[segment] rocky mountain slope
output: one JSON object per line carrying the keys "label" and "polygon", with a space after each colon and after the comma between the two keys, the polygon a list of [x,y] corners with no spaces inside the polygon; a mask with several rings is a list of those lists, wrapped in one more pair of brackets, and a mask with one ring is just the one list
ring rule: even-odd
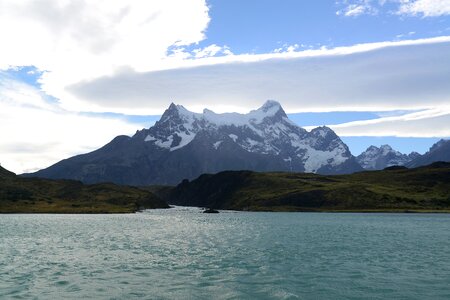
{"label": "rocky mountain slope", "polygon": [[279,103],[268,100],[263,106],[246,114],[230,113],[218,114],[206,109],[201,113],[193,113],[179,105],[171,104],[156,124],[150,128],[139,131],[132,137],[119,136],[103,147],[91,153],[76,156],[62,161],[48,168],[29,175],[50,178],[76,179],[88,183],[93,183],[109,181],[120,184],[140,185],[163,184],[176,184],[185,179],[193,179],[204,173],[215,173],[226,170],[278,171],[309,172],[323,174],[336,174],[351,173],[362,169],[340,138],[328,127],[318,127],[309,132],[290,121]]}
{"label": "rocky mountain slope", "polygon": [[445,161],[450,162],[450,140],[441,139],[441,140],[434,144],[427,153],[418,157],[405,165],[408,167],[411,168],[427,165],[437,161]]}
{"label": "rocky mountain slope", "polygon": [[388,167],[396,165],[401,166],[406,165],[406,164],[420,156],[420,154],[416,152],[412,152],[409,154],[404,154],[400,152],[393,149],[388,145],[382,145],[381,147],[371,146],[365,151],[356,157],[358,162],[364,169],[369,170],[381,170]]}

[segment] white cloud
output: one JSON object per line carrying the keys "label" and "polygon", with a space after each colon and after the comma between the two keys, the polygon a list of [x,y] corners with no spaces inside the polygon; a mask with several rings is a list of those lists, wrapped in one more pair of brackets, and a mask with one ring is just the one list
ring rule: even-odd
{"label": "white cloud", "polygon": [[347,9],[344,14],[346,16],[358,16],[365,13],[366,10],[364,6],[360,5],[350,5]]}
{"label": "white cloud", "polygon": [[222,47],[215,44],[213,44],[203,48],[199,48],[192,51],[194,55],[195,58],[199,58],[212,57],[216,56],[218,54],[228,55],[232,55],[232,53],[229,48],[229,47],[226,46]]}
{"label": "white cloud", "polygon": [[21,82],[8,78],[0,73],[1,77],[0,78],[0,102],[9,106],[14,107],[23,107],[41,109],[50,110],[54,110],[54,107],[45,100],[42,93],[36,89],[36,88]]}
{"label": "white cloud", "polygon": [[404,34],[400,34],[396,35],[396,38],[400,39],[403,38],[407,37],[410,38],[417,33],[413,31],[411,31],[409,32]]}
{"label": "white cloud", "polygon": [[10,79],[1,79],[0,84],[0,140],[0,162],[2,166],[17,173],[29,172],[46,167],[62,159],[78,154],[91,151],[105,144],[117,135],[124,134],[133,134],[137,128],[137,124],[130,124],[123,120],[118,119],[86,116],[61,110],[57,104],[51,104],[44,100],[40,91],[33,87]]}
{"label": "white cloud", "polygon": [[386,4],[391,4],[395,6],[394,11],[388,11],[388,13],[402,15],[429,17],[436,17],[448,15],[450,14],[450,0],[343,0],[336,3],[344,8],[337,11],[336,14],[348,17],[354,17],[362,15],[376,15],[383,9]]}
{"label": "white cloud", "polygon": [[343,15],[347,17],[355,17],[366,14],[376,15],[378,12],[378,10],[370,4],[370,1],[358,1],[358,4],[350,4],[343,9],[336,12],[337,15]]}
{"label": "white cloud", "polygon": [[134,1],[120,0],[21,0],[0,0],[0,69],[6,69],[12,66],[33,66],[46,71],[40,80],[43,90],[48,94],[71,103],[71,108],[78,109],[78,100],[64,90],[67,86],[81,81],[114,74],[118,69],[134,70],[138,72],[152,70],[164,64],[168,47],[194,44],[204,39],[204,32],[209,22],[208,7],[205,0],[138,0]]}
{"label": "white cloud", "polygon": [[206,106],[221,113],[224,109],[243,112],[258,106],[266,99],[278,99],[288,112],[313,111],[372,111],[406,109],[411,110],[438,107],[449,104],[450,98],[450,36],[430,39],[363,44],[349,47],[256,55],[235,55],[186,61],[179,68],[150,72],[124,72],[71,86],[68,91],[91,105],[95,104],[100,111],[107,107],[114,111],[132,114],[159,114],[172,101],[179,102],[191,109],[198,111]]}
{"label": "white cloud", "polygon": [[[365,110],[370,107],[370,103],[357,103],[364,84],[374,93],[365,100],[375,100],[372,105],[397,106],[403,105],[408,94],[396,96],[402,99],[393,101],[393,95],[386,97],[388,104],[377,98],[384,95],[372,89],[379,88],[383,79],[389,88],[395,89],[392,83],[382,78],[384,72],[391,70],[391,79],[400,83],[411,80],[410,70],[417,75],[415,79],[427,81],[425,71],[438,76],[443,68],[433,60],[431,65],[436,67],[436,72],[428,65],[422,70],[416,65],[417,61],[426,62],[433,59],[415,51],[415,58],[407,53],[406,46],[437,43],[450,41],[449,37],[424,40],[374,43],[328,49],[298,51],[299,45],[287,45],[276,53],[233,55],[226,46],[211,45],[188,52],[185,46],[194,44],[204,39],[204,32],[209,22],[208,9],[205,0],[106,1],[77,1],[33,0],[15,1],[0,0],[0,69],[11,66],[34,65],[41,70],[47,70],[40,80],[44,92],[58,99],[64,109],[71,111],[109,111],[134,114],[157,114],[172,100],[182,102],[193,108],[195,102],[210,103],[211,108],[216,109],[225,102],[229,109],[245,111],[268,98],[276,98],[287,106],[288,110],[343,110],[349,108]],[[399,53],[404,50],[406,59],[401,54],[393,53],[400,59],[391,65],[405,67],[403,72],[390,66],[390,57],[376,57],[386,69],[378,67],[370,51],[382,51],[385,47],[397,48]],[[413,109],[430,106],[417,100],[418,95],[412,95],[412,101],[406,105]],[[372,0],[357,0],[356,4],[374,13]],[[348,57],[354,57],[358,64],[352,59],[339,69],[337,65]],[[446,63],[449,58],[442,51],[436,54]],[[351,67],[356,72],[361,72],[361,79],[350,74]],[[211,76],[205,73],[210,69],[218,73]],[[410,89],[426,88],[422,83]],[[368,57],[367,63],[361,59],[362,54]],[[373,71],[373,73],[362,70],[361,66]],[[434,91],[432,99],[438,99]],[[171,55],[166,51],[173,48]]]}
{"label": "white cloud", "polygon": [[[450,106],[437,109],[433,109],[407,114],[401,116],[385,117],[378,119],[352,122],[336,125],[329,125],[339,136],[372,136],[419,137],[436,137],[443,138],[450,137]],[[313,127],[307,127],[308,130]]]}
{"label": "white cloud", "polygon": [[425,17],[436,17],[441,16],[450,15],[450,0],[426,0],[406,1],[402,0],[400,6],[398,10],[398,14],[413,15],[413,16],[417,15]]}
{"label": "white cloud", "polygon": [[[297,44],[291,44],[293,45],[285,44],[281,47],[277,48],[273,50],[273,53],[292,53],[297,52],[300,48],[300,47],[304,48],[307,46],[302,44],[301,45]],[[312,48],[312,46],[309,47]]]}

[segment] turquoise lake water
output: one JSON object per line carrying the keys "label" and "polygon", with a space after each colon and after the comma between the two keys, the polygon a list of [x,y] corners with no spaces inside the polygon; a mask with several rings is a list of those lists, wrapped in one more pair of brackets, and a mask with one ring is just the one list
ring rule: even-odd
{"label": "turquoise lake water", "polygon": [[167,210],[156,210],[124,215],[0,215],[0,299],[262,299],[450,299],[450,214],[368,214],[227,212],[219,214],[201,214],[197,208],[176,208]]}

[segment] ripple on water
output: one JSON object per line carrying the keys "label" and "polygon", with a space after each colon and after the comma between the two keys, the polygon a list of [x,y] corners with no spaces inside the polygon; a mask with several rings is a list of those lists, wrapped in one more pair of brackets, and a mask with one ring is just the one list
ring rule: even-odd
{"label": "ripple on water", "polygon": [[387,299],[450,299],[450,215],[414,214],[341,214],[291,213],[223,213],[213,216],[201,213],[195,208],[178,208],[169,210],[154,210],[143,213],[123,215],[3,215],[0,219],[0,298],[78,299],[83,298],[110,299],[272,299]]}

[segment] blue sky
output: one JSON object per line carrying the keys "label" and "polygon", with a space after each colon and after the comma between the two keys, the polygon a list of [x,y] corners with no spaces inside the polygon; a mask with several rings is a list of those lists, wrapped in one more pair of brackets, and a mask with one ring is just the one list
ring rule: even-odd
{"label": "blue sky", "polygon": [[206,31],[207,39],[199,43],[200,48],[210,44],[227,45],[235,53],[265,53],[270,52],[285,45],[304,45],[303,48],[327,46],[331,47],[409,38],[424,38],[449,34],[450,28],[450,19],[447,15],[431,18],[426,18],[414,16],[399,16],[390,12],[398,6],[393,3],[387,3],[382,7],[375,5],[380,11],[375,15],[369,14],[350,17],[335,14],[347,6],[342,1],[326,0],[322,1],[274,0],[249,0],[245,1],[231,0],[209,0],[211,21]]}
{"label": "blue sky", "polygon": [[281,103],[291,119],[302,127],[328,125],[338,133],[356,155],[371,145],[389,144],[401,152],[425,152],[436,140],[450,137],[450,0],[348,0],[320,1],[272,0],[183,0],[151,1],[140,3],[123,0],[107,5],[88,1],[59,2],[50,0],[46,2],[4,0],[0,4],[0,125],[2,129],[0,137],[0,163],[18,173],[42,168],[69,156],[94,150],[120,134],[132,135],[138,129],[151,126],[171,102],[181,104],[194,111],[200,111],[206,107],[218,112],[234,111],[245,112],[258,107],[268,99],[275,99]]}

